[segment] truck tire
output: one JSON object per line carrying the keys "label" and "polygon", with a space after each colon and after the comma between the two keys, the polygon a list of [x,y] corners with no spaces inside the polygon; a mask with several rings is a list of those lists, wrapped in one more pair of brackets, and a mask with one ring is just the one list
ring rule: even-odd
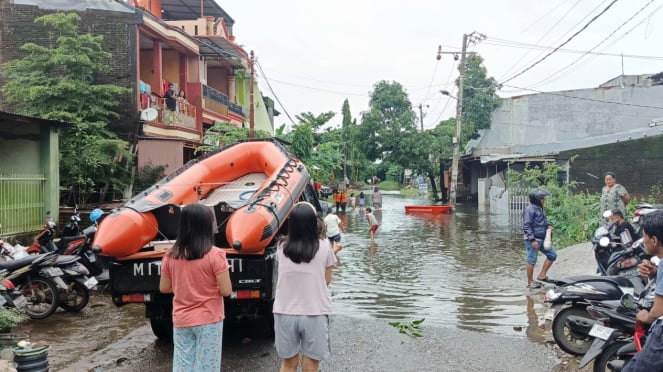
{"label": "truck tire", "polygon": [[164,319],[160,317],[152,316],[150,319],[150,324],[153,332],[155,336],[159,339],[163,341],[173,341],[173,328],[172,319]]}

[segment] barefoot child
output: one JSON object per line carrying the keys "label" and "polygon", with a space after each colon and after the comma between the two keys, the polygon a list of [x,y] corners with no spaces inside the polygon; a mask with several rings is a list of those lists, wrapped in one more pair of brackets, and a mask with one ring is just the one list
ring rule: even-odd
{"label": "barefoot child", "polygon": [[367,220],[370,225],[370,237],[371,241],[374,241],[374,236],[379,226],[377,219],[372,212],[372,208],[368,207],[366,209],[366,214],[365,216]]}

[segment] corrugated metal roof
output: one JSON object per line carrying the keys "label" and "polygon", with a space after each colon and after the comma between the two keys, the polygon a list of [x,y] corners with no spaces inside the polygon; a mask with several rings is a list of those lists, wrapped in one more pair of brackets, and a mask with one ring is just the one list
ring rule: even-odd
{"label": "corrugated metal roof", "polygon": [[[162,16],[164,20],[194,20],[206,16],[211,16],[215,18],[223,18],[227,26],[230,27],[234,24],[234,20],[213,0],[161,0],[162,12]],[[202,7],[202,15],[201,12],[201,5]]]}

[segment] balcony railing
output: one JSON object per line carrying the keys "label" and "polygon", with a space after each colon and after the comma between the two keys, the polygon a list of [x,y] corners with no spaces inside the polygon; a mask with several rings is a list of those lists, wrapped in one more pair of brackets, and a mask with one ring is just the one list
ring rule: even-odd
{"label": "balcony railing", "polygon": [[228,109],[232,112],[239,115],[244,116],[242,106],[234,103],[230,103]]}
{"label": "balcony railing", "polygon": [[166,105],[165,98],[157,98],[156,103],[156,107],[158,114],[157,123],[166,125],[196,130],[196,107],[186,102],[178,101],[176,111],[169,110]]}

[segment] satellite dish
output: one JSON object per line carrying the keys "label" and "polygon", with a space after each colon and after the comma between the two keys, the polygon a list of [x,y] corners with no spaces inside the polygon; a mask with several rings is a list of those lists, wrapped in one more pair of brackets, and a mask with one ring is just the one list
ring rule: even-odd
{"label": "satellite dish", "polygon": [[151,122],[157,119],[158,115],[158,111],[156,109],[152,108],[147,108],[145,109],[140,111],[140,119],[145,122]]}

